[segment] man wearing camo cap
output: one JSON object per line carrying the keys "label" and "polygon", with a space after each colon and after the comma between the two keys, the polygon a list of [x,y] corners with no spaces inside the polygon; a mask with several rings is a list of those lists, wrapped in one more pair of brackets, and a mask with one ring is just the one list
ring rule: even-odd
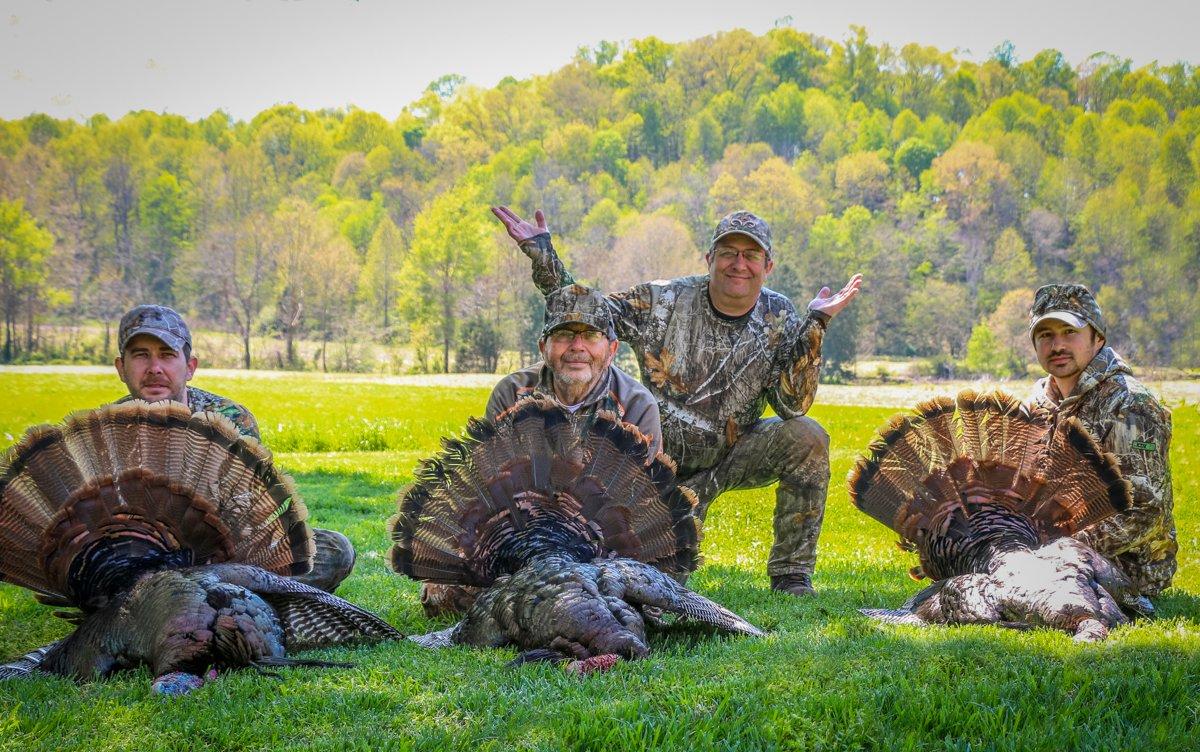
{"label": "man wearing camo cap", "polygon": [[515,405],[518,400],[529,395],[550,396],[578,417],[589,417],[600,411],[612,412],[621,420],[636,426],[648,439],[652,453],[660,452],[662,441],[658,405],[648,390],[640,383],[612,363],[619,344],[612,318],[602,293],[580,285],[569,285],[553,292],[546,299],[545,323],[538,346],[544,360],[511,374],[500,381],[493,390],[486,407],[486,416],[492,420]]}
{"label": "man wearing camo cap", "polygon": [[[662,442],[658,403],[645,387],[612,363],[618,345],[613,320],[603,295],[593,289],[573,284],[554,291],[546,299],[545,322],[538,345],[544,360],[508,375],[495,386],[486,406],[486,418],[495,420],[525,397],[538,396],[554,399],[573,415],[573,420],[581,422],[593,419],[598,412],[606,411],[635,426],[647,439],[650,452],[656,454],[661,450]],[[466,612],[480,591],[475,587],[423,583],[420,598],[423,607],[428,616]]]}
{"label": "man wearing camo cap", "polygon": [[[160,305],[139,305],[127,312],[120,321],[118,332],[119,353],[114,362],[118,375],[130,393],[117,402],[141,399],[150,402],[171,400],[182,403],[194,412],[215,412],[229,418],[241,435],[261,440],[257,422],[248,409],[230,399],[187,384],[197,371],[198,359],[193,355],[190,330],[179,313],[169,307]],[[330,592],[348,576],[353,567],[355,554],[352,544],[344,535],[333,531],[314,528],[314,541],[317,551],[311,572],[293,578]]]}
{"label": "man wearing camo cap", "polygon": [[1131,370],[1106,341],[1106,328],[1101,310],[1090,291],[1082,285],[1054,284],[1037,289],[1030,313],[1029,330],[1039,363],[1049,376],[1037,382],[1031,401],[1034,413],[1056,427],[1069,417],[1077,417],[1106,450],[1118,458],[1121,471],[1132,484],[1133,502],[1130,508],[1074,536],[1114,562],[1139,588],[1144,595],[1155,596],[1170,585],[1176,569],[1177,546],[1169,461],[1171,414],[1132,374]]}
{"label": "man wearing camo cap", "polygon": [[[778,481],[774,519],[774,540],[767,566],[772,588],[795,595],[814,594],[811,582],[829,477],[828,434],[805,414],[814,399],[826,324],[858,294],[862,277],[856,274],[836,295],[824,287],[801,316],[787,297],[762,286],[775,265],[768,223],[748,211],[737,211],[723,218],[716,226],[706,258],[709,274],[647,283],[605,297],[619,338],[630,345],[641,367],[642,381],[659,403],[665,452],[678,463],[680,482],[696,491],[702,518],[713,500],[727,490],[765,486]],[[543,213],[538,211],[533,224],[522,219],[504,206],[492,210],[533,264],[533,281],[545,293],[574,282],[554,250]],[[768,403],[779,417],[761,418]]]}

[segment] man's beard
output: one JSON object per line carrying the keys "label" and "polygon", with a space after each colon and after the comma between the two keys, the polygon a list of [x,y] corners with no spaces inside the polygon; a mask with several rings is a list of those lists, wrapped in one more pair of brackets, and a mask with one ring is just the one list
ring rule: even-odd
{"label": "man's beard", "polygon": [[555,372],[555,379],[565,386],[576,386],[590,383],[595,376],[595,370],[593,369],[585,376],[575,376],[565,372]]}

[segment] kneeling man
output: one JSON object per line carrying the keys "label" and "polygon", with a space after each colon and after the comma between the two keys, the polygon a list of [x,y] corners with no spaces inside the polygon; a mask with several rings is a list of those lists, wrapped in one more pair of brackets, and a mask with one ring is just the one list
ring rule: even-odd
{"label": "kneeling man", "polygon": [[[121,319],[118,332],[119,354],[114,362],[117,373],[130,392],[120,402],[137,399],[153,402],[171,400],[182,403],[194,412],[216,412],[230,419],[240,434],[261,441],[258,425],[250,411],[232,400],[188,385],[198,366],[198,360],[193,354],[190,330],[180,315],[171,308],[159,305],[140,305],[127,312]],[[351,572],[355,559],[354,547],[345,536],[335,531],[314,528],[315,554],[312,571],[292,578],[331,593]]]}

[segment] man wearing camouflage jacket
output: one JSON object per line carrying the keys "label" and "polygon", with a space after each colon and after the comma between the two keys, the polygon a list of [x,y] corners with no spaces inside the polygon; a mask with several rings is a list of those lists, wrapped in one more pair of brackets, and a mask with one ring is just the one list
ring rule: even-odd
{"label": "man wearing camouflage jacket", "polygon": [[[198,360],[193,354],[190,330],[178,312],[169,307],[160,305],[139,305],[127,312],[121,319],[118,330],[118,346],[120,353],[114,362],[117,374],[130,392],[116,402],[139,399],[151,402],[170,400],[182,403],[193,412],[216,412],[230,419],[240,434],[261,441],[258,424],[248,409],[228,398],[188,385],[198,366]],[[349,538],[335,531],[314,528],[315,555],[311,572],[292,578],[331,593],[351,573],[355,559],[355,552]]]}
{"label": "man wearing camouflage jacket", "polygon": [[1137,379],[1119,355],[1105,344],[1106,328],[1101,311],[1090,291],[1082,285],[1056,284],[1039,288],[1030,311],[1030,332],[1039,362],[1049,375],[1037,382],[1030,402],[1034,413],[1056,427],[1068,417],[1077,417],[1104,448],[1118,458],[1121,472],[1131,482],[1133,501],[1129,509],[1077,534],[1077,538],[1114,562],[1148,596],[1155,596],[1170,585],[1176,569],[1177,548],[1169,458],[1171,415]]}
{"label": "man wearing camouflage jacket", "polygon": [[[774,542],[767,565],[773,588],[796,595],[813,594],[811,583],[829,476],[828,436],[819,424],[804,415],[814,399],[820,362],[820,349],[827,322],[856,296],[862,281],[858,274],[836,295],[824,287],[802,317],[788,298],[762,286],[773,265],[769,225],[749,212],[737,211],[720,220],[707,255],[709,274],[647,283],[607,297],[619,338],[631,346],[641,368],[643,382],[659,403],[665,452],[678,463],[680,481],[697,492],[701,518],[715,497],[727,490],[765,486],[778,481],[774,519]],[[535,213],[536,225],[523,220],[505,207],[495,207],[493,211],[533,263],[533,280],[544,295],[574,281],[554,251],[542,212]],[[768,403],[779,417],[761,419]]]}

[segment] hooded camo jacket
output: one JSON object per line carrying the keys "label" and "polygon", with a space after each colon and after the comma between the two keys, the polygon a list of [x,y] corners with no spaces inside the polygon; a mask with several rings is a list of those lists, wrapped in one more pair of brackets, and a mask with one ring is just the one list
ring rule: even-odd
{"label": "hooded camo jacket", "polygon": [[[782,419],[805,414],[811,405],[817,389],[821,347],[828,317],[812,310],[802,317],[787,297],[763,287],[754,309],[735,319],[718,313],[708,298],[708,275],[648,282],[607,296],[619,339],[630,345],[640,366],[642,382],[657,400],[660,409],[664,451],[678,462],[681,477],[715,465],[742,433],[761,417],[768,403]],[[547,234],[540,234],[519,244],[533,262],[533,281],[544,295],[575,281],[560,261]]]}
{"label": "hooded camo jacket", "polygon": [[1075,537],[1111,559],[1147,593],[1152,595],[1169,586],[1175,570],[1176,538],[1169,456],[1172,429],[1170,412],[1133,376],[1131,370],[1114,350],[1106,346],[1090,361],[1070,395],[1062,398],[1050,376],[1037,381],[1030,403],[1035,415],[1052,423],[1055,429],[1068,417],[1077,417],[1106,450],[1117,457],[1123,476],[1131,482],[1133,501],[1129,509],[1078,533]]}

